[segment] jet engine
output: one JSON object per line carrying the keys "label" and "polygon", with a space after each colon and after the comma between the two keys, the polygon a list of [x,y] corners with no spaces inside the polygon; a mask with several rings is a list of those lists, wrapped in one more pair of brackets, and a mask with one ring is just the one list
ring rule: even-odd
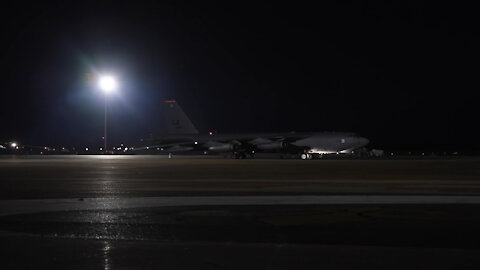
{"label": "jet engine", "polygon": [[261,144],[257,145],[257,148],[261,150],[281,150],[285,148],[286,147],[286,143],[282,141],[283,142],[274,142]]}
{"label": "jet engine", "polygon": [[208,148],[209,151],[222,152],[226,152],[235,150],[236,146],[236,144],[230,143],[217,143],[213,145],[210,145]]}
{"label": "jet engine", "polygon": [[171,152],[184,152],[193,150],[193,147],[186,146],[182,146],[176,145],[177,146],[173,146],[167,149],[166,151]]}

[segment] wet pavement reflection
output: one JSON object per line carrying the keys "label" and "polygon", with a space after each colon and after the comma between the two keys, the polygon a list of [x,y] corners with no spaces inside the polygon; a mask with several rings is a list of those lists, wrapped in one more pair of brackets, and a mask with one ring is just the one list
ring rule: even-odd
{"label": "wet pavement reflection", "polygon": [[110,256],[111,246],[109,242],[110,241],[104,241],[103,253],[104,261],[104,270],[111,270],[111,261]]}
{"label": "wet pavement reflection", "polygon": [[479,159],[403,161],[360,160],[354,161],[335,160],[306,162],[269,160],[165,160],[152,157],[103,157],[60,157],[0,159],[0,253],[2,257],[0,268],[93,269],[309,269],[379,269],[410,268],[413,264],[420,269],[478,269],[480,263],[480,195]]}

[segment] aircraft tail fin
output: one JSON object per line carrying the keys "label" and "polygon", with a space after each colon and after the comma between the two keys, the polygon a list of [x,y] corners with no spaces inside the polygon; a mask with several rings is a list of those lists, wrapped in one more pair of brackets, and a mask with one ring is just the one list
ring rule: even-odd
{"label": "aircraft tail fin", "polygon": [[173,134],[198,134],[198,131],[182,109],[175,100],[164,100],[164,110],[168,133]]}

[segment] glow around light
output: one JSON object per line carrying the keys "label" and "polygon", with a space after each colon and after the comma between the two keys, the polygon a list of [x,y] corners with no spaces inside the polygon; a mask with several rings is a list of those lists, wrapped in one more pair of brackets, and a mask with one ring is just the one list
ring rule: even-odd
{"label": "glow around light", "polygon": [[99,87],[106,93],[112,92],[113,91],[117,89],[117,83],[116,79],[112,76],[101,76],[99,82]]}
{"label": "glow around light", "polygon": [[16,142],[12,142],[11,145],[11,147],[15,148],[16,146],[17,148],[17,143]]}

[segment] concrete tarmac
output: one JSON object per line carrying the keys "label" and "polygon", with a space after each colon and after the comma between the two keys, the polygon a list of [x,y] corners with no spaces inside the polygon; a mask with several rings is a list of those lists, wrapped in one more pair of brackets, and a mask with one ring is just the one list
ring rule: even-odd
{"label": "concrete tarmac", "polygon": [[476,158],[421,160],[244,160],[218,159],[167,159],[162,156],[17,156],[15,157],[0,157],[0,199],[71,198],[172,196],[251,195],[294,195],[356,194],[441,195],[480,195],[480,159]]}
{"label": "concrete tarmac", "polygon": [[78,269],[183,269],[187,268],[212,269],[319,269],[397,268],[422,269],[479,269],[480,258],[480,159],[472,158],[405,160],[247,160],[180,158],[167,159],[161,156],[0,156],[0,251],[3,269],[63,268]]}

